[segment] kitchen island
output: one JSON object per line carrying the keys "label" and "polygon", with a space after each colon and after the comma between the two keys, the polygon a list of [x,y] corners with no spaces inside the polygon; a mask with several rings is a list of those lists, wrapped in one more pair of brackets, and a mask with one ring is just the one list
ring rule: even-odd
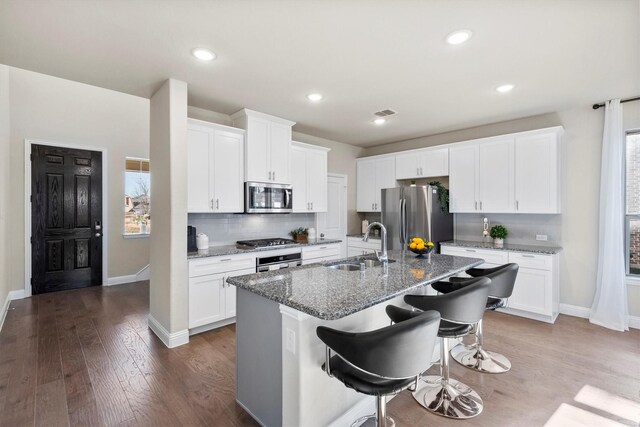
{"label": "kitchen island", "polygon": [[228,278],[226,282],[237,287],[236,341],[237,349],[237,401],[261,424],[267,426],[306,426],[349,425],[360,416],[374,412],[375,398],[357,393],[336,380],[328,377],[320,368],[325,358],[325,346],[316,336],[315,330],[320,324],[342,330],[363,331],[376,329],[388,325],[389,321],[384,311],[387,304],[405,305],[401,298],[408,293],[429,293],[429,284],[457,274],[482,263],[482,259],[437,255],[420,258],[407,251],[391,251],[387,274],[381,266],[368,267],[365,272],[334,269],[330,265],[341,263],[358,263],[362,258],[350,258],[325,265],[315,264],[284,270]]}

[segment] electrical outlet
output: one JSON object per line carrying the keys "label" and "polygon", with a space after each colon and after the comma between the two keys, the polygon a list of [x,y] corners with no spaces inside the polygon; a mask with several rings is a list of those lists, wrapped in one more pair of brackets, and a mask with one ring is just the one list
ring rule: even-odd
{"label": "electrical outlet", "polygon": [[540,235],[536,235],[536,240],[541,241],[547,241],[547,235],[542,235],[538,234]]}
{"label": "electrical outlet", "polygon": [[286,331],[286,349],[290,352],[294,354],[295,354],[295,345],[296,337],[295,332],[291,329],[287,328]]}

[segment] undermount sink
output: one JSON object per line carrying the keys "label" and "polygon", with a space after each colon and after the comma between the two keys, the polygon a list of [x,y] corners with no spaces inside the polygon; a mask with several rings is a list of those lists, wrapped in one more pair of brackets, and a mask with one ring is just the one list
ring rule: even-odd
{"label": "undermount sink", "polygon": [[346,264],[340,264],[330,265],[326,266],[326,267],[338,270],[347,271],[355,271],[360,270],[360,266],[356,264],[348,264],[344,263]]}
{"label": "undermount sink", "polygon": [[[381,261],[374,259],[359,259],[354,262],[350,263],[337,263],[333,264],[325,265],[325,267],[344,271],[356,271],[360,270],[360,263],[365,263],[365,268],[378,267],[382,265]],[[391,259],[387,261],[390,263],[396,262],[396,261]]]}

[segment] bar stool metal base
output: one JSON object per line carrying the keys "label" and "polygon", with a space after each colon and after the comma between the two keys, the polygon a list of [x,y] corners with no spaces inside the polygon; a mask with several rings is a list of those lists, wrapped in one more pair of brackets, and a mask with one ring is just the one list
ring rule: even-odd
{"label": "bar stool metal base", "polygon": [[480,372],[493,374],[504,373],[511,369],[511,363],[506,357],[501,354],[478,348],[477,344],[467,345],[460,344],[451,349],[451,357],[460,364],[466,367]]}
{"label": "bar stool metal base", "polygon": [[426,376],[421,378],[418,388],[412,395],[419,404],[431,412],[444,417],[460,419],[466,419],[474,417],[480,414],[483,409],[483,402],[479,395],[472,389],[466,385],[454,379],[448,379],[447,383],[439,376]]}
{"label": "bar stool metal base", "polygon": [[388,416],[386,418],[386,425],[378,425],[377,414],[373,414],[368,416],[362,417],[357,420],[350,425],[353,427],[395,427],[395,423],[394,419]]}

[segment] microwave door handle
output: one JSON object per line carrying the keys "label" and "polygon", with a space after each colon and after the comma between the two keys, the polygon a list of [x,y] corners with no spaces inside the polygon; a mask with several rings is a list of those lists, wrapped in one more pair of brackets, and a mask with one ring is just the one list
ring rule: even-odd
{"label": "microwave door handle", "polygon": [[289,208],[290,206],[289,202],[290,196],[290,192],[291,190],[286,189],[284,190],[285,202],[285,208]]}

